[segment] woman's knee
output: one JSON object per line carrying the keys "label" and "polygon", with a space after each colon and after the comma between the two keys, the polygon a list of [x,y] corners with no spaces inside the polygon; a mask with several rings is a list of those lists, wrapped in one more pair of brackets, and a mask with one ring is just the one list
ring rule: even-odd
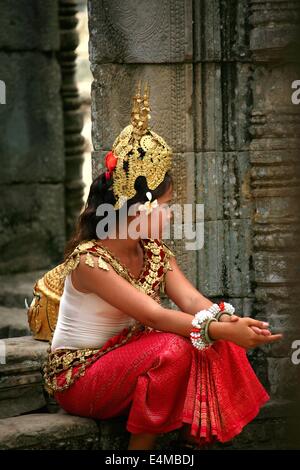
{"label": "woman's knee", "polygon": [[166,333],[165,340],[164,351],[168,351],[172,355],[174,359],[177,357],[182,357],[183,355],[190,356],[191,358],[193,350],[193,346],[189,338],[173,333],[168,333],[170,332]]}

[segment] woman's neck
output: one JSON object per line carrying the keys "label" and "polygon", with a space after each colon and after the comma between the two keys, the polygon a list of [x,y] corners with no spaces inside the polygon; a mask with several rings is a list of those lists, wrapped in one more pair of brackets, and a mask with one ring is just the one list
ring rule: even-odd
{"label": "woman's neck", "polygon": [[140,250],[140,237],[137,239],[133,239],[129,237],[127,238],[118,238],[118,236],[114,238],[99,239],[99,243],[110,248],[116,253],[130,255],[135,256],[139,254]]}

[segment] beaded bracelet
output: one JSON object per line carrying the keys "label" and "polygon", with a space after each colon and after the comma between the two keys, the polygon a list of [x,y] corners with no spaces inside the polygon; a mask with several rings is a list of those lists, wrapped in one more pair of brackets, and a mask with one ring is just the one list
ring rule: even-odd
{"label": "beaded bracelet", "polygon": [[214,341],[209,337],[208,332],[208,327],[211,321],[218,321],[214,317],[213,313],[207,310],[203,310],[196,313],[192,321],[193,328],[190,333],[190,338],[193,346],[200,350],[204,350],[211,346]]}
{"label": "beaded bracelet", "polygon": [[211,305],[208,309],[202,310],[196,313],[192,322],[193,327],[190,334],[190,338],[192,343],[196,348],[201,350],[206,349],[211,346],[215,342],[209,337],[208,330],[209,326],[212,321],[219,321],[223,314],[233,315],[235,308],[231,304],[224,302],[220,302],[219,304],[215,304]]}
{"label": "beaded bracelet", "polygon": [[209,307],[208,311],[212,313],[214,313],[213,314],[217,321],[219,321],[222,315],[226,313],[227,314],[231,316],[235,312],[235,308],[229,303],[225,302],[221,302],[218,304],[214,304]]}

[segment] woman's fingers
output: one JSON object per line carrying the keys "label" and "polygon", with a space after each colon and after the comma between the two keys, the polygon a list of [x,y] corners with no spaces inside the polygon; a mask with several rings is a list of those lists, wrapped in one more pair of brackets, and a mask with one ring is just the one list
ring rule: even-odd
{"label": "woman's fingers", "polygon": [[239,318],[239,316],[233,314],[233,315],[230,316],[230,321],[237,321]]}
{"label": "woman's fingers", "polygon": [[262,329],[255,326],[250,326],[250,327],[255,333],[267,336],[272,334],[271,333],[270,331],[266,329]]}
{"label": "woman's fingers", "polygon": [[261,329],[261,331],[264,336],[268,336],[272,334],[270,330],[265,329]]}
{"label": "woman's fingers", "polygon": [[251,329],[257,334],[261,334],[262,331],[263,330],[255,326],[250,326]]}
{"label": "woman's fingers", "polygon": [[248,319],[247,317],[248,325],[251,326],[255,326],[259,328],[264,329],[268,327],[269,325],[269,323],[253,319],[249,317]]}
{"label": "woman's fingers", "polygon": [[271,343],[279,340],[282,339],[283,335],[284,334],[274,334],[276,335],[263,336],[261,335],[259,339],[262,343]]}

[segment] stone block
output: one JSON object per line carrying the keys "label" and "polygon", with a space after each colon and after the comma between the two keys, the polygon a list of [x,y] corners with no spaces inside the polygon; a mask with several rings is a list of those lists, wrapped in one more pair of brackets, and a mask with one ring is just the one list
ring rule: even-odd
{"label": "stone block", "polygon": [[100,449],[99,445],[100,439],[98,426],[94,420],[87,418],[57,413],[53,414],[41,413],[35,413],[22,416],[0,419],[0,450],[7,450],[95,450]]}
{"label": "stone block", "polygon": [[55,58],[39,53],[27,52],[10,54],[6,52],[0,52],[0,76],[6,85],[6,104],[0,107],[1,132],[0,137],[0,150],[2,166],[0,177],[0,183],[5,184],[15,183],[56,182],[63,182],[65,177],[64,135],[61,98],[60,91],[61,85],[60,68]]}
{"label": "stone block", "polygon": [[187,152],[193,152],[192,96],[192,88],[193,72],[191,64],[165,65],[130,65],[108,64],[98,65],[92,64],[92,68],[94,79],[92,86],[92,132],[94,151],[110,150],[115,139],[124,127],[130,123],[132,104],[132,97],[136,90],[136,83],[139,78],[143,81],[148,80],[151,85],[150,96],[151,110],[151,119],[150,126],[157,133],[163,137],[173,150],[174,153]]}
{"label": "stone block", "polygon": [[297,252],[284,253],[274,252],[269,252],[253,252],[253,260],[255,271],[255,281],[262,284],[267,283],[276,285],[277,284],[283,284],[290,281],[295,281],[299,280],[299,264],[294,264],[295,259],[299,260],[299,253]]}
{"label": "stone block", "polygon": [[192,0],[181,0],[174,2],[155,0],[151,2],[144,0],[136,1],[130,0],[125,3],[119,2],[110,2],[106,0],[94,0],[89,2],[90,60],[94,63],[163,63],[191,61],[193,52],[192,35],[192,12],[193,4]]}
{"label": "stone block", "polygon": [[0,296],[0,304],[6,307],[21,309],[23,309],[25,305],[25,297],[29,305],[33,297],[33,287],[36,281],[44,275],[45,271],[41,269],[41,271],[28,272],[13,274],[6,274],[0,275],[0,283],[1,287]]}
{"label": "stone block", "polygon": [[[192,284],[196,286],[197,278],[197,252],[199,240],[197,238],[197,229],[194,224],[188,227],[183,224],[173,224],[170,231],[171,238],[162,236],[162,238],[165,242],[176,255],[176,260],[180,268]],[[173,239],[176,232],[177,239]]]}
{"label": "stone block", "polygon": [[195,32],[194,41],[194,61],[237,61],[235,60],[243,61],[251,59],[248,45],[249,13],[249,3],[245,0],[239,0],[236,2],[229,2],[225,0],[203,0],[194,2],[194,28]]}
{"label": "stone block", "polygon": [[229,219],[240,218],[249,218],[252,214],[252,202],[250,188],[250,168],[248,152],[201,152],[196,154],[196,199],[197,203],[204,204],[204,213],[205,220]]}
{"label": "stone block", "polygon": [[249,19],[249,29],[250,33],[249,42],[249,48],[252,53],[253,61],[265,61],[283,59],[283,50],[286,58],[286,52],[291,44],[296,44],[299,37],[299,28],[300,10],[298,2],[286,1],[283,9],[281,3],[277,1],[270,2],[266,1],[261,1],[257,2],[253,2]]}
{"label": "stone block", "polygon": [[46,405],[45,392],[43,387],[42,370],[42,366],[45,360],[49,343],[35,340],[31,335],[17,338],[10,338],[2,340],[1,345],[5,356],[1,358],[0,373],[0,418],[5,418],[18,415],[36,410]]}
{"label": "stone block", "polygon": [[204,246],[198,253],[198,287],[201,292],[210,297],[220,296],[241,297],[251,295],[251,250],[250,243],[251,239],[250,232],[251,224],[248,219],[235,219],[231,220],[225,220],[205,221],[204,226]]}
{"label": "stone block", "polygon": [[16,51],[36,50],[49,51],[59,49],[59,29],[58,2],[51,0],[36,0],[32,1],[20,0],[17,2],[1,2],[0,33],[0,49]]}
{"label": "stone block", "polygon": [[215,150],[236,151],[247,150],[250,142],[248,129],[250,122],[250,116],[249,111],[251,103],[251,91],[250,82],[252,74],[251,66],[248,64],[242,64],[233,62],[227,63],[210,63],[199,63],[194,65],[195,85],[195,143],[196,151],[211,151]]}
{"label": "stone block", "polygon": [[0,273],[30,271],[37,269],[46,269],[62,261],[63,252],[65,244],[65,227],[64,186],[60,184],[13,184],[0,186],[0,248],[1,254]]}
{"label": "stone block", "polygon": [[251,220],[247,219],[233,219],[228,221],[224,221],[225,233],[225,268],[226,266],[225,287],[227,284],[228,295],[234,297],[251,296],[254,273],[251,265],[252,261],[251,230]]}
{"label": "stone block", "polygon": [[21,336],[30,336],[31,332],[28,323],[27,310],[19,308],[9,308],[0,306],[0,339],[9,338]]}
{"label": "stone block", "polygon": [[294,400],[295,396],[296,384],[298,384],[298,389],[300,385],[299,378],[299,371],[300,365],[293,364],[291,358],[285,357],[268,357],[268,378],[270,385],[270,392],[273,398],[276,399]]}

